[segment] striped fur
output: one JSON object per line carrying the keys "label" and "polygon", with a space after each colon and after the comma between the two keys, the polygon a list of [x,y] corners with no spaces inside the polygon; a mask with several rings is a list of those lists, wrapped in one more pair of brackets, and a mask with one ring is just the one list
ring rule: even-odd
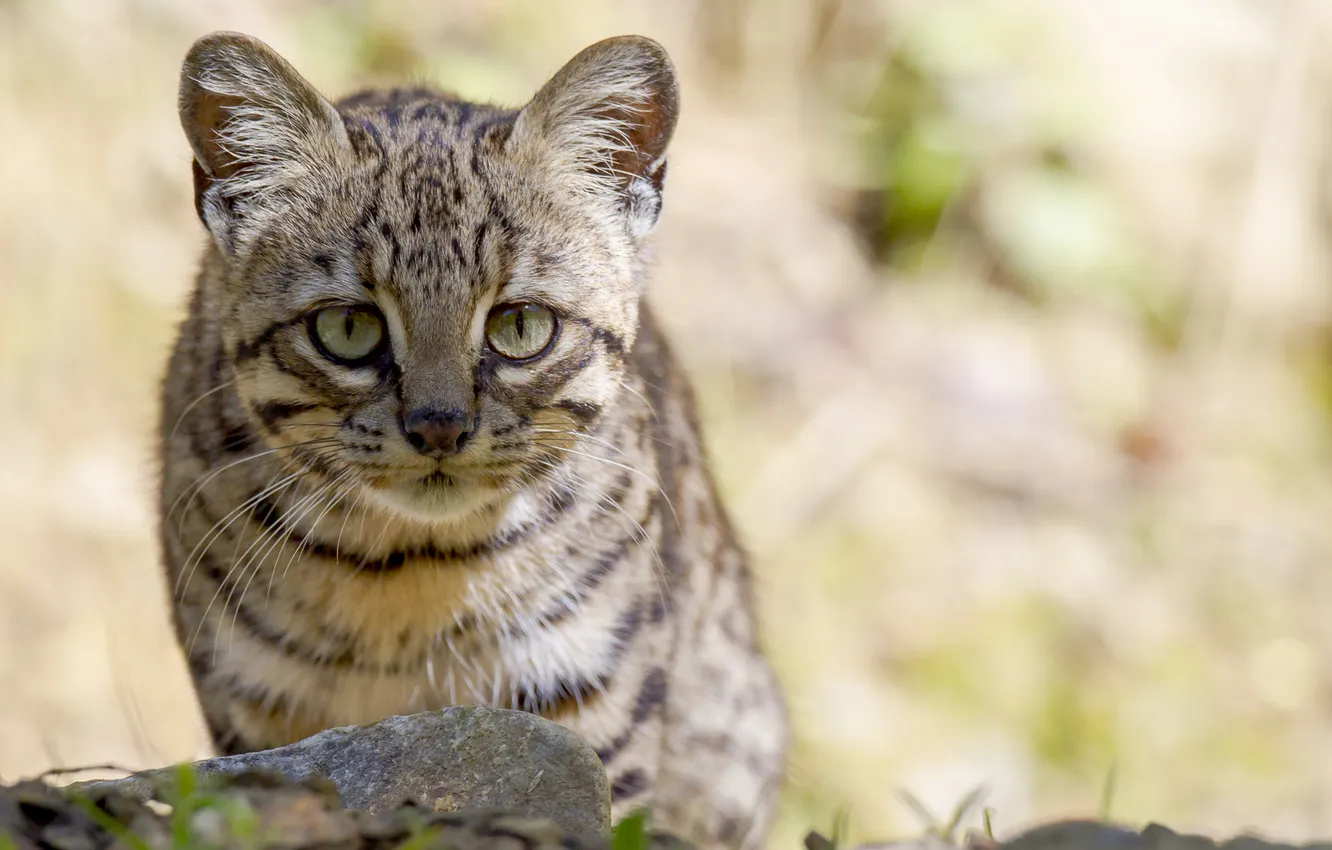
{"label": "striped fur", "polygon": [[[331,105],[263,44],[243,36],[215,33],[194,46],[182,72],[182,122],[195,153],[196,206],[211,238],[164,385],[160,528],[177,629],[216,745],[227,752],[272,747],[333,727],[460,703],[537,711],[569,726],[597,748],[610,773],[615,813],[650,804],[659,824],[709,847],[761,844],[776,801],[786,743],[784,711],[774,677],[755,644],[746,562],[716,496],[699,441],[689,389],[641,299],[644,238],[659,214],[665,150],[675,118],[675,78],[664,52],[645,38],[612,39],[583,51],[520,112],[463,102],[425,88],[367,92]],[[372,304],[384,315],[390,346],[375,362],[349,369],[319,354],[306,318],[322,305]],[[487,348],[482,327],[493,304],[543,304],[560,319],[556,338],[546,354],[515,364]],[[403,416],[424,403],[466,409],[475,429],[460,453],[440,459],[418,453],[404,436]]]}

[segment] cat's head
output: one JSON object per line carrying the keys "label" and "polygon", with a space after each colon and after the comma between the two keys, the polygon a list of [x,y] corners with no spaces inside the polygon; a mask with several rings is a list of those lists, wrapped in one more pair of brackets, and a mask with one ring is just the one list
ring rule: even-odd
{"label": "cat's head", "polygon": [[339,485],[357,485],[379,504],[422,518],[459,518],[555,468],[620,393],[625,359],[635,337],[642,272],[640,250],[660,211],[665,155],[677,115],[677,87],[671,61],[657,43],[636,36],[604,40],[579,53],[518,112],[453,101],[422,89],[371,92],[331,104],[265,44],[243,35],[218,32],[195,43],[183,66],[179,113],[194,155],[195,203],[224,271],[211,296],[240,395],[271,446],[288,446],[299,461]]}

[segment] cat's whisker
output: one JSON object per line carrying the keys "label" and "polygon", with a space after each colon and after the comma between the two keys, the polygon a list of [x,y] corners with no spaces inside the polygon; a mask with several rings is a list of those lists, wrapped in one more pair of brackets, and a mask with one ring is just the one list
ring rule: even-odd
{"label": "cat's whisker", "polygon": [[[216,522],[202,537],[185,561],[174,591],[178,598],[182,585],[188,586],[201,560],[214,543],[229,529],[231,525],[263,501],[285,490],[310,473],[307,468],[302,467],[291,473],[277,483],[273,483],[277,476],[258,492],[233,509]],[[237,548],[241,544],[238,537]]]}
{"label": "cat's whisker", "polygon": [[[572,455],[621,469],[641,478],[658,491],[678,525],[679,517],[672,502],[656,478],[632,466],[594,454],[553,444],[544,444],[545,447],[555,449],[560,453]],[[543,445],[539,439],[531,440],[531,445],[539,446]]]}
{"label": "cat's whisker", "polygon": [[658,415],[654,405],[638,390],[629,383],[628,380],[622,380],[620,384],[621,389],[631,394],[637,398],[649,412],[654,421],[658,420]]}
{"label": "cat's whisker", "polygon": [[668,508],[678,528],[682,528],[679,516],[669,495],[661,485],[657,478],[631,466],[591,454],[569,449],[569,453],[584,457],[593,461],[610,465],[624,470],[641,478],[648,483],[656,490],[662,501]]}
{"label": "cat's whisker", "polygon": [[299,470],[288,475],[280,481],[271,483],[230,511],[219,520],[205,533],[186,559],[174,591],[178,595],[183,584],[188,585],[202,555],[221,534],[225,533],[230,524],[264,499],[290,486],[306,473]]}
{"label": "cat's whisker", "polygon": [[[623,454],[628,453],[620,447],[586,433],[575,431],[560,431],[553,429],[532,428],[532,433],[560,433],[572,435],[598,443]],[[640,432],[636,436],[647,439],[656,444],[685,454],[695,460],[695,452],[687,451],[679,445],[653,434]]]}
{"label": "cat's whisker", "polygon": [[397,515],[391,514],[387,514],[381,526],[380,531],[364,555],[363,559],[349,575],[348,580],[352,579],[363,570],[374,556],[379,547],[392,524],[397,523],[398,519]]}
{"label": "cat's whisker", "polygon": [[[349,489],[355,491],[356,497],[352,504],[344,513],[343,519],[334,547],[334,555],[336,560],[341,561],[341,543],[349,519],[356,514],[361,502],[365,495],[365,489],[357,486],[355,480],[348,485]],[[365,515],[363,511],[361,516],[362,526],[362,533],[364,528]]]}
{"label": "cat's whisker", "polygon": [[[187,515],[193,502],[193,496],[197,496],[210,483],[220,475],[240,465],[267,457],[271,459],[290,447],[280,447],[267,450],[232,461],[205,475],[201,475],[178,496],[166,513],[166,520],[169,521],[182,500],[190,496],[191,500],[182,514]],[[327,445],[336,444],[336,440],[332,438],[319,438],[299,445]]]}
{"label": "cat's whisker", "polygon": [[[245,575],[250,563],[254,563],[254,569],[241,594],[242,605],[246,591],[270,553],[280,547],[283,536],[292,531],[306,513],[308,507],[318,503],[324,493],[339,483],[340,479],[321,484],[317,489],[303,497],[281,515],[279,522],[263,531],[260,536],[243,555],[233,558],[233,563],[242,564],[240,575]],[[257,545],[262,546],[261,551],[251,558],[250,553]],[[233,634],[235,625],[235,617],[233,617]],[[228,607],[232,606],[229,596]]]}
{"label": "cat's whisker", "polygon": [[589,434],[566,430],[533,428],[533,433],[566,436],[572,438],[575,442],[586,441],[605,448],[623,456],[627,456],[628,452],[622,448],[613,444],[606,440]]}
{"label": "cat's whisker", "polygon": [[235,379],[218,385],[206,391],[198,396],[187,405],[177,419],[166,439],[169,441],[175,436],[186,417],[202,402],[214,394],[225,389],[235,384]]}
{"label": "cat's whisker", "polygon": [[[654,578],[660,600],[664,603],[668,584],[665,565],[662,561],[655,545],[652,545],[651,552]],[[612,507],[633,526],[638,535],[646,540],[650,540],[651,536],[641,523],[625,510],[619,502],[608,494],[603,493],[601,499]],[[575,473],[567,470],[567,475],[574,481],[585,487],[588,486],[587,482]],[[582,595],[578,593],[575,597],[577,604],[581,605]],[[590,534],[590,524],[588,528]]]}
{"label": "cat's whisker", "polygon": [[[346,484],[355,477],[355,471],[351,469],[346,469],[328,485],[335,490],[327,504],[313,522],[298,546],[296,546],[283,568],[281,577],[285,578],[296,559],[305,550],[323,518],[347,495],[351,492],[354,485]],[[268,589],[268,596],[270,599],[276,571],[270,577]],[[299,522],[299,518],[293,523],[293,527]]]}
{"label": "cat's whisker", "polygon": [[[317,509],[325,493],[334,489],[334,494],[317,517],[301,543],[294,547],[292,554],[282,572],[284,578],[293,561],[304,549],[319,523],[340,497],[341,491],[339,484],[352,474],[352,470],[345,470],[338,478],[323,485],[307,499],[305,507],[295,506],[292,511],[299,511],[287,521],[287,516],[275,531],[273,542],[268,546],[268,550],[261,554],[241,592],[239,601],[233,611],[233,621],[232,632],[233,637],[239,612],[251,584],[258,575],[271,552],[280,555],[283,538],[290,538],[292,531],[298,531],[301,520],[313,509]],[[266,602],[270,602],[277,572],[275,568],[269,572],[269,580],[265,598]]]}
{"label": "cat's whisker", "polygon": [[[238,576],[227,597],[225,608],[232,611],[233,617],[228,639],[228,652],[230,652],[244,598],[253,580],[262,569],[264,562],[272,552],[279,550],[284,538],[299,521],[320,499],[332,483],[325,483],[316,490],[300,499],[292,509],[295,516],[284,515],[273,527],[265,529],[251,546],[241,557],[233,561],[233,567],[229,570],[223,583],[230,582],[233,574]],[[215,602],[223,587],[220,583],[209,606]],[[257,545],[260,549],[254,556],[249,554]],[[215,657],[219,643],[215,640],[214,647]],[[239,589],[239,599],[235,596]]]}
{"label": "cat's whisker", "polygon": [[323,427],[343,429],[347,426],[342,422],[311,422],[293,419],[285,422],[281,426],[283,431],[287,431],[292,429],[305,427],[316,428]]}
{"label": "cat's whisker", "polygon": [[[198,624],[186,646],[186,657],[192,657],[198,639],[207,620],[207,616],[221,591],[224,582],[219,582],[210,601],[199,619]],[[202,552],[197,560],[192,563],[187,560],[188,571],[191,578],[203,556]],[[280,492],[290,486],[294,479],[279,485],[277,489],[272,491],[273,493]],[[216,657],[217,632],[213,633],[214,654],[214,661]],[[230,576],[234,567],[234,563],[224,576],[224,581]],[[190,580],[188,578],[185,583],[188,588]],[[206,547],[204,553],[208,552]],[[211,547],[211,542],[207,545]]]}
{"label": "cat's whisker", "polygon": [[[276,476],[266,485],[215,523],[204,535],[186,560],[181,576],[184,586],[188,585],[203,558],[211,547],[236,521],[268,498],[274,497],[292,486],[310,471],[303,469],[297,469],[278,482]],[[178,580],[175,591],[178,597],[183,583]],[[236,551],[244,540],[237,536]],[[232,560],[234,565],[238,553],[234,550]]]}

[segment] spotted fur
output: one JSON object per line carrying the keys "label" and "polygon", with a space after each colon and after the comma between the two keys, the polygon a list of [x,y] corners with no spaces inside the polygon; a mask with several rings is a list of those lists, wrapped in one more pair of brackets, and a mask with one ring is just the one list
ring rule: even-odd
{"label": "spotted fur", "polygon": [[[568,725],[596,747],[609,771],[615,813],[650,804],[658,824],[710,847],[761,844],[774,809],[786,743],[784,709],[771,671],[756,646],[746,563],[715,492],[699,442],[691,392],[643,303],[644,240],[657,218],[677,100],[674,70],[659,45],[639,37],[611,38],[580,53],[520,111],[464,102],[424,87],[364,92],[331,105],[266,45],[244,36],[219,32],[195,43],[182,70],[180,117],[194,154],[196,208],[211,238],[164,385],[160,526],[177,630],[217,747],[232,752],[272,747],[333,727],[460,703],[535,711]],[[323,306],[369,304],[382,315],[389,342],[379,357],[353,368],[330,361],[313,341],[309,316]],[[527,361],[509,361],[487,346],[484,327],[492,307],[532,303],[553,311],[559,326],[547,351]],[[466,439],[454,453],[424,452],[408,439],[405,418],[419,411],[465,423]]]}

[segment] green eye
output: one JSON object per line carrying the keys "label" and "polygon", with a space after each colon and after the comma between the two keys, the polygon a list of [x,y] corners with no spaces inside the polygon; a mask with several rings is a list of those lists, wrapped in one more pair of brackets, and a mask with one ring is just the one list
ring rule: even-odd
{"label": "green eye", "polygon": [[525,360],[540,354],[548,347],[556,332],[556,319],[553,313],[545,308],[534,304],[513,304],[496,307],[487,318],[486,335],[490,346],[500,355],[513,360]]}
{"label": "green eye", "polygon": [[379,350],[384,339],[384,328],[383,321],[378,312],[369,307],[359,306],[351,307],[335,306],[322,309],[315,313],[311,321],[312,336],[318,348],[330,359],[348,365],[354,365],[369,358]]}

